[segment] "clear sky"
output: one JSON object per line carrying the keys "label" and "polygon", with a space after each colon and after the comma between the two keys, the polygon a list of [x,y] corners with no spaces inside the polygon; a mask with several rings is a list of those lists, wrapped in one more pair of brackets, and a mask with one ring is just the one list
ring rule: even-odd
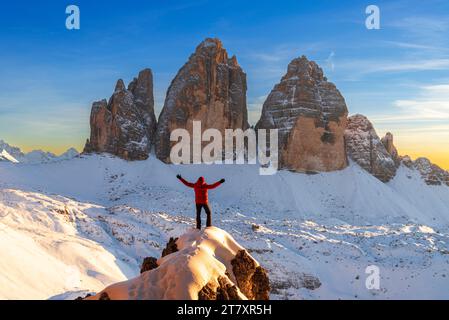
{"label": "clear sky", "polygon": [[[27,151],[38,148],[60,153],[72,145],[80,150],[89,134],[89,118],[91,103],[110,96],[118,77],[130,81],[142,68],[149,67],[154,71],[156,108],[160,112],[169,83],[199,43],[206,37],[219,37],[230,54],[235,54],[248,76],[248,102],[251,123],[255,123],[260,115],[261,106],[266,96],[284,73],[290,60],[304,54],[321,65],[329,79],[336,84],[346,99],[351,114],[362,113],[371,118],[380,136],[389,131],[394,133],[400,153],[427,157],[449,170],[449,0],[368,1],[325,0],[303,1],[213,1],[201,0],[115,1],[97,0],[93,1],[27,1],[2,3],[0,13],[0,138]],[[65,10],[68,4],[77,4],[81,11],[81,30],[70,31],[65,28]],[[365,26],[365,9],[370,3],[380,7],[381,30],[368,30]]]}

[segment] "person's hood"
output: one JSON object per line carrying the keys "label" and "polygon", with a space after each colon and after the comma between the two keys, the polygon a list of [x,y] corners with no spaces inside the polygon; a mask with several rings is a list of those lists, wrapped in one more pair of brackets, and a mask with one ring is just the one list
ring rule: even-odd
{"label": "person's hood", "polygon": [[204,177],[199,177],[197,181],[197,184],[201,185],[205,184],[205,180]]}

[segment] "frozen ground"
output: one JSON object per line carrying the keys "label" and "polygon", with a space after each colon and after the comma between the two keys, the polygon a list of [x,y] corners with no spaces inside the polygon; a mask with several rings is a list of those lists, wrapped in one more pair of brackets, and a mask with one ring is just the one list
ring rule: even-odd
{"label": "frozen ground", "polygon": [[[178,172],[190,181],[202,174],[209,183],[226,177],[227,183],[210,193],[214,224],[227,231],[268,270],[273,289],[272,299],[380,299],[385,298],[408,299],[428,298],[449,299],[449,188],[444,186],[426,186],[417,173],[402,166],[393,182],[383,184],[354,164],[343,171],[316,175],[306,175],[283,171],[273,176],[259,176],[256,166],[221,165],[166,166],[153,158],[147,161],[130,163],[108,156],[90,156],[55,163],[29,164],[0,163],[0,299],[69,299],[88,292],[100,292],[106,285],[138,276],[140,262],[147,256],[159,256],[169,237],[180,235],[194,226],[193,193],[175,179]],[[380,290],[368,290],[364,282],[368,276],[364,271],[371,264],[380,269]]]}

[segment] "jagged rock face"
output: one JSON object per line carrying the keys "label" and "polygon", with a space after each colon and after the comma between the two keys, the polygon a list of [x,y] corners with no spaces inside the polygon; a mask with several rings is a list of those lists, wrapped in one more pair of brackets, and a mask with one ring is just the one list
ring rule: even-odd
{"label": "jagged rock face", "polygon": [[377,134],[371,122],[364,115],[355,115],[348,118],[348,123],[345,135],[347,151],[348,156],[366,170],[383,182],[387,182],[393,178],[396,175],[397,167],[392,156],[387,150]]}
{"label": "jagged rock face", "polygon": [[160,160],[169,163],[171,146],[177,142],[170,142],[170,133],[176,129],[186,129],[192,134],[193,121],[201,121],[202,132],[210,128],[218,129],[224,135],[224,129],[241,129],[246,130],[249,126],[247,118],[246,92],[247,88],[246,81],[246,75],[238,64],[235,56],[229,59],[226,51],[218,39],[207,39],[196,48],[195,54],[191,55],[187,63],[181,68],[169,87],[163,109],[159,118],[155,147],[157,156]]}
{"label": "jagged rock face", "polygon": [[126,90],[125,83],[121,80],[118,81],[114,93],[109,101],[103,100],[93,104],[90,118],[91,134],[90,138],[86,143],[84,153],[100,152],[98,153],[106,152],[120,157],[127,160],[142,160],[147,159],[154,139],[154,135],[156,128],[156,118],[154,112],[153,83],[152,73],[150,69],[145,69],[139,73],[139,76],[132,81]]}
{"label": "jagged rock face", "polygon": [[198,294],[198,300],[242,300],[238,293],[238,290],[236,286],[232,284],[228,277],[219,276],[216,281],[212,281],[202,288],[202,289]]}
{"label": "jagged rock face", "polygon": [[269,300],[270,286],[269,279],[265,270],[265,269],[258,265],[254,259],[250,256],[246,250],[240,250],[231,262],[232,268],[232,273],[235,279],[236,285],[231,281],[231,275],[227,273],[226,276],[220,276],[216,279],[214,279],[207,284],[198,292],[198,300],[242,300],[238,293],[239,291],[249,300]]}
{"label": "jagged rock face", "polygon": [[262,267],[257,265],[254,259],[253,260],[246,250],[241,250],[231,262],[233,268],[233,272],[240,290],[249,300],[269,300],[270,285],[266,271]]}
{"label": "jagged rock face", "polygon": [[164,257],[168,255],[178,251],[178,248],[176,242],[179,239],[177,238],[173,238],[171,237],[168,242],[165,249],[163,249],[162,253],[162,257]]}
{"label": "jagged rock face", "polygon": [[429,185],[445,185],[449,186],[449,172],[444,170],[438,166],[434,164],[428,159],[423,157],[419,158],[414,161],[408,156],[404,156],[402,159],[402,163],[409,168],[414,169],[419,171],[424,181]]}
{"label": "jagged rock face", "polygon": [[289,64],[287,72],[271,92],[264,104],[261,117],[255,129],[279,129],[279,155],[280,167],[297,171],[331,171],[343,169],[347,166],[347,161],[344,144],[344,135],[348,110],[344,99],[334,84],[330,82],[324,77],[322,69],[316,63],[303,56],[294,60]]}
{"label": "jagged rock face", "polygon": [[141,273],[146,272],[154,269],[158,267],[157,259],[153,257],[149,257],[145,258],[141,266],[140,274]]}
{"label": "jagged rock face", "polygon": [[389,132],[381,139],[381,141],[384,146],[386,150],[391,156],[397,167],[400,165],[400,157],[398,153],[397,149],[394,144],[394,141],[393,134]]}

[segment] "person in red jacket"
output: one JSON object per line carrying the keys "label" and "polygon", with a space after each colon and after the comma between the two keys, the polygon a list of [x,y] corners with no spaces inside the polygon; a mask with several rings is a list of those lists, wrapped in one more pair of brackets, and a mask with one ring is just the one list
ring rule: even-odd
{"label": "person in red jacket", "polygon": [[177,177],[182,183],[188,187],[193,188],[195,193],[196,213],[197,229],[201,230],[201,211],[203,207],[205,211],[207,216],[207,222],[206,226],[208,227],[212,226],[211,211],[208,202],[208,190],[214,189],[216,188],[225,182],[225,179],[221,179],[221,180],[215,183],[210,185],[206,183],[204,177],[199,178],[196,183],[191,183],[183,179],[181,175],[177,175]]}

